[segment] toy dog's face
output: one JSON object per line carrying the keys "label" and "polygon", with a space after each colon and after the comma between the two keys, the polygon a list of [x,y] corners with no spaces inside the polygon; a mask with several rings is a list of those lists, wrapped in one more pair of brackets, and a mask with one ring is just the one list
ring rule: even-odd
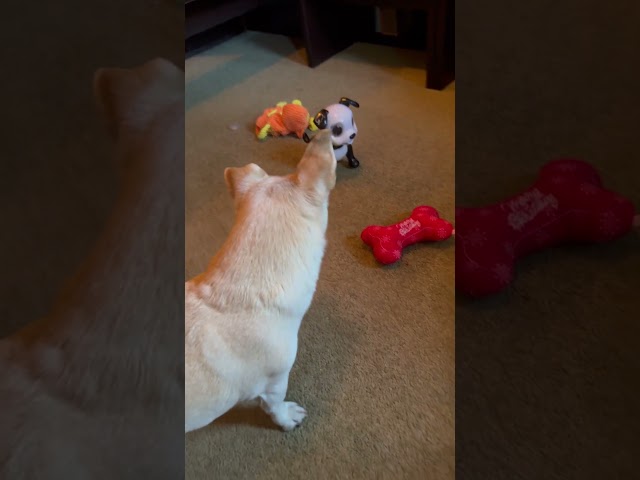
{"label": "toy dog's face", "polygon": [[329,129],[331,132],[332,142],[335,147],[352,144],[357,134],[357,127],[352,112],[349,107],[352,106],[359,107],[358,103],[352,100],[343,97],[340,102],[329,106],[317,113],[314,119],[315,125],[320,129]]}

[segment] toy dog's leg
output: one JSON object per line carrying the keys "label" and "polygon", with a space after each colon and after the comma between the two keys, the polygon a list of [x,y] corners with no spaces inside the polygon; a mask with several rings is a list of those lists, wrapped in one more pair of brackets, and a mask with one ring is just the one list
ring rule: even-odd
{"label": "toy dog's leg", "polygon": [[359,165],[359,161],[355,158],[352,145],[348,145],[348,149],[347,152],[346,157],[348,161],[350,169],[351,168],[357,168]]}

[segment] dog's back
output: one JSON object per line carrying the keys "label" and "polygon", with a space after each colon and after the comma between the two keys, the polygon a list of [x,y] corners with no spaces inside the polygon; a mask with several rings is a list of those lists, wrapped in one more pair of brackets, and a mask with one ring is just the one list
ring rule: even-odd
{"label": "dog's back", "polygon": [[[323,134],[309,148],[296,173],[287,177],[270,177],[256,165],[251,164],[239,169],[226,169],[225,178],[236,203],[236,221],[228,238],[205,272],[188,282],[185,288],[186,308],[185,328],[186,336],[186,431],[206,425],[239,402],[253,400],[266,390],[269,378],[292,367],[297,349],[297,336],[300,323],[313,298],[323,256],[326,239],[328,193],[335,183],[335,162],[328,135]],[[320,189],[304,187],[305,174],[323,178]],[[328,167],[317,167],[324,161]]]}

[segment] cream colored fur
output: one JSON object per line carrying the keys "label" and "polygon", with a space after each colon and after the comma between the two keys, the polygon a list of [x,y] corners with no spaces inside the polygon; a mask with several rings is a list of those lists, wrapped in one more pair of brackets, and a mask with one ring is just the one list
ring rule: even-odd
{"label": "cream colored fur", "polygon": [[183,182],[176,182],[176,172],[183,172],[184,144],[184,72],[164,60],[155,60],[134,69],[99,69],[94,78],[94,91],[117,146],[117,158],[123,181],[121,194],[101,239],[50,315],[0,342],[0,479],[72,480],[77,479],[182,479],[184,466],[181,414],[184,397],[182,344],[175,339],[181,335],[182,287],[178,262],[167,261],[183,244]]}
{"label": "cream colored fur", "polygon": [[325,248],[329,195],[336,182],[336,160],[332,147],[329,131],[315,135],[293,174],[284,177],[270,176],[256,164],[224,170],[224,178],[235,201],[236,215],[235,223],[226,241],[204,272],[185,284],[185,432],[206,426],[237,404],[259,399],[263,408],[282,429],[288,431],[299,425],[306,415],[305,409],[294,402],[285,400],[290,372],[296,357],[300,324],[313,298]]}

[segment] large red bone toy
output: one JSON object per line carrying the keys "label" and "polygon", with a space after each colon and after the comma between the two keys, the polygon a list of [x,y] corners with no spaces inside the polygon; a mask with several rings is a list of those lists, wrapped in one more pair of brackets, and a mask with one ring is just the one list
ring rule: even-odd
{"label": "large red bone toy", "polygon": [[401,258],[403,248],[418,242],[429,241],[441,241],[450,237],[453,232],[453,226],[445,220],[440,218],[438,213],[434,208],[427,206],[419,206],[413,210],[409,218],[390,226],[369,226],[362,231],[361,238],[366,244],[372,247],[374,256],[380,263],[389,264],[396,262]]}
{"label": "large red bone toy", "polygon": [[622,236],[630,231],[634,223],[634,207],[629,200],[611,191],[604,189],[598,172],[586,162],[570,159],[554,160],[543,167],[536,182],[525,191],[500,203],[482,208],[456,208],[456,288],[471,296],[478,297],[497,293],[506,287],[513,279],[516,260],[530,253],[567,242],[607,242]]}

